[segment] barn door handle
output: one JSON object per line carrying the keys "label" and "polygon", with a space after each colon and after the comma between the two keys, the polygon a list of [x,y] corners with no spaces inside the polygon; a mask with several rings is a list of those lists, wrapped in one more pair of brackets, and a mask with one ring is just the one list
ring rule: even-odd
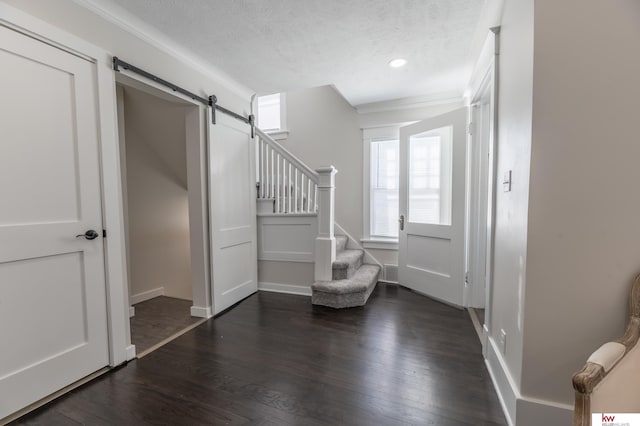
{"label": "barn door handle", "polygon": [[88,240],[92,240],[98,237],[100,235],[94,230],[89,230],[82,234],[76,235],[76,238],[81,237],[83,237]]}
{"label": "barn door handle", "polygon": [[405,220],[404,215],[400,215],[399,221],[400,227],[401,232],[403,229],[404,231],[404,226]]}

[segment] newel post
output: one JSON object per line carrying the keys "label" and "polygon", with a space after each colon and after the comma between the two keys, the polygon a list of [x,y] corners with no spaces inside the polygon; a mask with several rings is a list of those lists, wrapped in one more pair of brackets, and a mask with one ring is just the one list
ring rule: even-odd
{"label": "newel post", "polygon": [[336,256],[336,244],[334,234],[334,214],[335,192],[335,175],[338,171],[332,166],[328,166],[316,170],[319,176],[318,183],[318,234],[315,244],[315,281],[332,281],[332,264]]}

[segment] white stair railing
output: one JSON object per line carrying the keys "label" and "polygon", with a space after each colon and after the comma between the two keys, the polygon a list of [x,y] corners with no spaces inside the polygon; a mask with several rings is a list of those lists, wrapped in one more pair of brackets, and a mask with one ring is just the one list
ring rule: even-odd
{"label": "white stair railing", "polygon": [[311,169],[264,132],[256,128],[256,137],[258,153],[258,199],[274,199],[274,213],[280,214],[295,213],[316,213],[318,209],[318,187],[319,177],[317,173]]}
{"label": "white stair railing", "polygon": [[337,171],[333,166],[323,167],[315,171],[310,168],[264,132],[256,127],[255,131],[258,155],[257,199],[269,200],[273,199],[273,214],[283,215],[299,213],[313,213],[318,215],[318,233],[315,243],[315,266],[314,273],[316,281],[330,281],[332,277],[332,266],[336,256],[336,244],[334,234],[335,189],[335,175]]}

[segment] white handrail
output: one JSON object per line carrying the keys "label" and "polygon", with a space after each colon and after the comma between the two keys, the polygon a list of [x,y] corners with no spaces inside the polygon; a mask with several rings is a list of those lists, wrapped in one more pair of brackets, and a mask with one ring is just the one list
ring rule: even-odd
{"label": "white handrail", "polygon": [[292,154],[285,148],[267,134],[258,128],[255,128],[255,132],[258,137],[268,145],[276,152],[280,154],[282,158],[285,158],[289,163],[293,165],[300,170],[310,178],[314,183],[318,184],[318,174],[304,163]]}
{"label": "white handrail", "polygon": [[258,199],[273,199],[273,212],[279,214],[304,213],[314,213],[318,211],[317,194],[318,190],[319,174],[309,167],[260,129],[256,129],[256,133],[258,160]]}

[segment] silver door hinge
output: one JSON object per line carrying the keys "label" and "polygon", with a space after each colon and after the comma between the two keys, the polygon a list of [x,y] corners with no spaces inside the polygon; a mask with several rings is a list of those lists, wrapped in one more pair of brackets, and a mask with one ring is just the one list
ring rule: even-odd
{"label": "silver door hinge", "polygon": [[465,274],[465,285],[467,286],[471,285],[470,281],[469,280],[469,274],[468,270]]}
{"label": "silver door hinge", "polygon": [[474,124],[473,122],[469,122],[468,125],[468,133],[469,135],[473,135],[474,133]]}

